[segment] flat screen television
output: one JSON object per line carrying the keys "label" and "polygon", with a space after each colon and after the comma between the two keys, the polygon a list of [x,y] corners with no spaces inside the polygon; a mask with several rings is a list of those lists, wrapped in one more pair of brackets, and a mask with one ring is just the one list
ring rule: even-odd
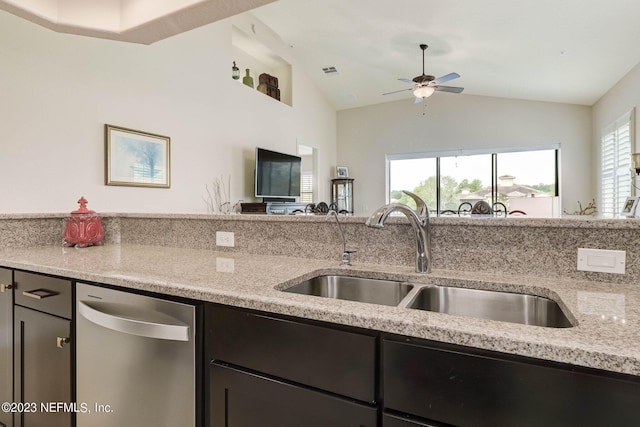
{"label": "flat screen television", "polygon": [[301,175],[301,157],[286,154],[260,148],[256,148],[255,183],[255,196],[261,198],[265,201],[295,201],[295,197],[300,197]]}

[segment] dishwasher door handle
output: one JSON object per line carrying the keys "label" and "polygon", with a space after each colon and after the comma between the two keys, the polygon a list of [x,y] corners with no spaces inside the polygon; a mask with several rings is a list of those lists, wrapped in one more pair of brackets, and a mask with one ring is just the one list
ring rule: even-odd
{"label": "dishwasher door handle", "polygon": [[78,301],[78,311],[85,318],[93,323],[115,331],[127,334],[165,340],[182,341],[189,341],[189,326],[178,320],[166,314],[156,311],[123,304],[104,302],[90,302]]}

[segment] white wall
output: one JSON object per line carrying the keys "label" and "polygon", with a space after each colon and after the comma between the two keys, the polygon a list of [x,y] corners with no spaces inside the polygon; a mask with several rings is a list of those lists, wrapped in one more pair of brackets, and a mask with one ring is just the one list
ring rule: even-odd
{"label": "white wall", "polygon": [[411,98],[367,107],[338,111],[338,157],[340,165],[349,167],[349,175],[354,178],[354,194],[355,210],[357,214],[368,214],[385,202],[385,155],[393,154],[477,148],[488,148],[543,145],[561,143],[561,190],[562,206],[571,212],[577,209],[577,201],[588,202],[596,195],[592,189],[591,170],[591,107],[467,95],[456,95],[437,93],[427,101],[426,114],[422,116],[422,105],[414,105]]}
{"label": "white wall", "polygon": [[[0,11],[0,212],[67,212],[76,208],[76,201],[81,195],[89,199],[89,207],[100,212],[206,212],[205,185],[217,177],[231,177],[231,200],[252,200],[254,148],[258,146],[295,154],[298,142],[318,148],[320,199],[328,200],[330,193],[329,183],[336,156],[336,113],[296,64],[287,47],[257,20],[245,15],[235,17],[181,34],[148,46],[131,44],[56,33]],[[104,123],[171,136],[171,189],[158,189],[104,186]],[[256,37],[293,66],[293,108],[277,102],[231,79],[232,50],[231,43],[232,24],[250,33],[251,23],[256,25]]]}
{"label": "white wall", "polygon": [[[627,112],[635,108],[637,115],[637,110],[640,106],[640,64],[638,64],[599,100],[593,107],[592,132],[593,144],[593,162],[592,166],[594,171],[593,182],[594,188],[599,196],[600,191],[600,182],[601,134],[602,129],[610,124]],[[634,152],[640,152],[640,145],[636,139]],[[640,193],[636,189],[636,194]]]}

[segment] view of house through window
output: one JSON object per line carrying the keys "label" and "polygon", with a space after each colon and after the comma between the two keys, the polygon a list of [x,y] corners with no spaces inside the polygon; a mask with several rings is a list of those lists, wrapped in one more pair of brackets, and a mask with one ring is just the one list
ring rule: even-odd
{"label": "view of house through window", "polygon": [[529,148],[525,151],[510,150],[488,150],[484,152],[442,152],[387,156],[388,165],[389,201],[416,205],[400,190],[408,190],[418,195],[426,202],[433,214],[457,214],[461,205],[465,211],[480,201],[485,201],[492,206],[497,202],[504,204],[508,212],[539,217],[550,217],[559,216],[557,166],[559,146],[547,146],[539,148]]}

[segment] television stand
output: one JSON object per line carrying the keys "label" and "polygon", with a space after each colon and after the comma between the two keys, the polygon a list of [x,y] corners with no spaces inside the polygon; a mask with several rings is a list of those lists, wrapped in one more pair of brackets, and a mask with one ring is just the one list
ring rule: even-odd
{"label": "television stand", "polygon": [[263,197],[262,200],[263,203],[294,203],[296,202],[295,198],[274,197]]}
{"label": "television stand", "polygon": [[287,202],[264,202],[260,203],[241,203],[241,212],[244,214],[260,214],[283,215],[289,215],[299,213],[304,213],[307,204],[303,203]]}

